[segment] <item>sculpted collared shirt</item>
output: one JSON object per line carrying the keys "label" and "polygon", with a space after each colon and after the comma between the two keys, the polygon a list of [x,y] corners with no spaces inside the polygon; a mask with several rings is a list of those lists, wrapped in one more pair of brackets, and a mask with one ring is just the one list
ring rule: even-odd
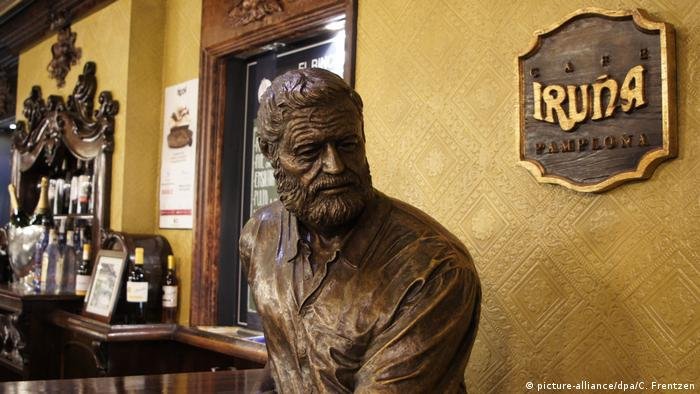
{"label": "sculpted collared shirt", "polygon": [[244,228],[240,242],[241,260],[247,269],[249,282],[258,311],[262,318],[269,355],[269,365],[279,393],[340,392],[462,392],[464,371],[478,327],[481,293],[478,277],[470,257],[462,243],[435,221],[415,208],[376,192],[376,197],[370,202],[341,248],[324,264],[320,263],[313,273],[308,266],[308,249],[300,238],[296,218],[287,212],[279,201],[260,209]]}

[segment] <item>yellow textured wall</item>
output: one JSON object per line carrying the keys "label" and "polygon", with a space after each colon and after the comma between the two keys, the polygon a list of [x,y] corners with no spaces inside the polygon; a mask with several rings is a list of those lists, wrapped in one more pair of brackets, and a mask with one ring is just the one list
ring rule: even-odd
{"label": "yellow textured wall", "polygon": [[[131,22],[128,36],[130,43],[128,55],[127,101],[128,107],[125,111],[126,131],[124,164],[124,192],[122,196],[122,231],[134,233],[154,233],[157,214],[155,210],[157,189],[153,187],[157,177],[160,147],[160,116],[162,104],[161,84],[165,12],[163,0],[131,0]],[[119,196],[113,193],[113,200]]]}
{"label": "yellow textured wall", "polygon": [[[475,1],[453,0],[419,1],[387,0],[359,2],[357,66],[357,88],[364,100],[369,159],[376,187],[427,211],[459,237],[473,254],[483,285],[482,322],[465,379],[473,392],[522,392],[527,381],[590,382],[632,381],[694,382],[697,387],[700,370],[700,224],[700,137],[700,3],[695,1]],[[561,20],[568,13],[586,6],[646,9],[654,16],[675,26],[677,35],[678,86],[680,157],[661,166],[650,181],[627,185],[601,195],[580,194],[555,185],[537,184],[525,169],[517,165],[517,56],[527,49],[533,32]]]}
{"label": "yellow textured wall", "polygon": [[[167,0],[165,10],[165,34],[161,96],[165,87],[197,78],[199,71],[199,53],[201,22],[201,12],[202,4],[201,0]],[[190,313],[192,238],[192,230],[176,230],[158,229],[158,218],[156,210],[155,226],[157,233],[167,238],[170,242],[178,263],[178,275],[180,280],[179,313],[178,321],[182,324],[188,324]],[[162,104],[160,110],[160,138],[162,138],[163,125]],[[154,184],[158,191],[159,178]],[[159,162],[161,153],[159,148],[158,152]]]}

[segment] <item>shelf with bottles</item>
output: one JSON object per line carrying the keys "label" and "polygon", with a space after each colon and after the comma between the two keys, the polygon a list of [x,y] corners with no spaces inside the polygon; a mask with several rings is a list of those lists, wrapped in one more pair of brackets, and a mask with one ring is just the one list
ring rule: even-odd
{"label": "shelf with bottles", "polygon": [[95,99],[97,82],[95,62],[87,62],[71,95],[66,98],[52,95],[45,101],[42,96],[41,86],[33,86],[29,96],[23,103],[24,121],[18,121],[13,137],[12,183],[16,188],[20,206],[26,210],[37,205],[39,198],[39,184],[42,177],[49,178],[49,205],[52,216],[58,222],[72,222],[81,221],[89,225],[92,248],[97,251],[101,239],[109,227],[111,172],[111,157],[114,146],[114,120],[119,108],[118,102],[112,99],[111,92],[100,91],[97,109]]}
{"label": "shelf with bottles", "polygon": [[[114,313],[111,319],[111,324],[134,324],[172,322],[176,321],[177,309],[177,279],[175,273],[175,261],[172,257],[172,249],[167,239],[159,235],[141,234],[132,234],[117,232],[108,232],[102,245],[103,249],[125,252],[127,257],[124,275],[122,275],[121,288]],[[145,294],[139,286],[147,288]],[[147,283],[146,287],[139,283]]]}
{"label": "shelf with bottles", "polygon": [[88,256],[92,240],[92,220],[80,219],[71,215],[59,218],[53,216],[49,198],[49,179],[43,176],[40,183],[39,201],[30,219],[18,205],[13,184],[8,187],[12,209],[10,222],[3,230],[8,234],[10,255],[15,278],[15,288],[25,291],[34,291],[46,294],[67,293],[80,293],[80,272],[83,262],[80,258],[86,259],[84,249],[87,248]]}

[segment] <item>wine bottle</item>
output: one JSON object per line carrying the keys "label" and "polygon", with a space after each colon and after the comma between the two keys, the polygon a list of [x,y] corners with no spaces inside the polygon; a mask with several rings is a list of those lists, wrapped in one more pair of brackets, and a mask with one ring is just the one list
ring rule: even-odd
{"label": "wine bottle", "polygon": [[63,200],[64,180],[61,178],[51,181],[54,181],[54,196],[52,205],[52,209],[53,215],[61,215],[63,212]]}
{"label": "wine bottle", "polygon": [[144,253],[144,248],[135,248],[135,253],[134,262],[129,273],[127,283],[127,302],[131,311],[130,316],[129,323],[136,324],[144,324],[146,321],[146,308],[148,300],[148,282],[145,276],[143,265]]}
{"label": "wine bottle", "polygon": [[49,238],[49,227],[43,227],[42,233],[35,246],[34,254],[32,260],[32,265],[33,279],[32,279],[34,290],[38,292],[41,290],[42,264],[44,252],[48,244]]}
{"label": "wine bottle", "polygon": [[78,207],[77,212],[79,214],[86,214],[91,213],[89,209],[92,191],[92,170],[91,161],[87,161],[85,165],[85,170],[84,174],[80,176],[79,181]]}
{"label": "wine bottle", "polygon": [[71,202],[71,186],[72,174],[70,170],[67,170],[65,178],[63,184],[63,189],[61,193],[63,197],[62,208],[61,214],[67,214],[72,213],[70,206]]}
{"label": "wine bottle", "polygon": [[47,292],[53,292],[57,290],[60,284],[60,278],[62,262],[58,242],[58,237],[56,229],[51,229],[49,232],[49,241],[43,253],[42,260],[41,278],[40,279],[41,284],[40,286],[42,291]]}
{"label": "wine bottle", "polygon": [[[75,292],[75,282],[78,264],[79,264],[79,258],[75,251],[74,240],[75,240],[73,227],[67,225],[68,227],[65,237],[64,243],[62,246],[61,251],[63,255],[64,266],[63,267],[63,280],[61,288],[62,291],[71,292]],[[67,223],[68,219],[66,219]]]}
{"label": "wine bottle", "polygon": [[44,253],[49,241],[49,229],[53,227],[53,219],[49,210],[48,197],[48,179],[42,176],[40,184],[41,187],[39,200],[35,209],[34,214],[30,222],[31,225],[39,225],[43,227],[42,233],[35,247],[33,259],[33,283],[35,291],[40,291],[42,288],[42,282],[41,280],[43,271],[42,266]]}
{"label": "wine bottle", "polygon": [[162,288],[163,292],[162,299],[162,323],[175,323],[177,311],[178,293],[178,283],[175,271],[175,259],[173,255],[169,255],[167,261],[167,269]]}
{"label": "wine bottle", "polygon": [[91,247],[89,243],[84,243],[82,251],[82,258],[78,266],[76,273],[75,287],[75,291],[76,295],[86,295],[89,286],[91,281],[90,262],[90,251]]}
{"label": "wine bottle", "polygon": [[65,274],[66,267],[65,262],[66,234],[66,230],[67,218],[58,219],[57,242],[58,256],[55,262],[55,289],[59,291],[65,289],[65,282],[67,278]]}
{"label": "wine bottle", "polygon": [[11,210],[10,222],[11,227],[24,227],[29,225],[29,218],[21,208],[18,202],[14,185],[10,184],[8,187],[8,191],[10,195]]}
{"label": "wine bottle", "polygon": [[55,206],[56,198],[57,180],[55,179],[49,179],[48,197],[49,203],[49,208],[53,215],[55,215],[58,213],[54,210]]}
{"label": "wine bottle", "polygon": [[48,185],[49,183],[47,177],[41,177],[41,188],[39,200],[35,209],[33,217],[31,221],[31,225],[41,225],[47,228],[53,227],[53,218],[51,212],[49,208],[48,191]]}
{"label": "wine bottle", "polygon": [[80,186],[80,176],[82,172],[82,161],[78,160],[76,165],[76,169],[72,176],[70,186],[70,197],[69,214],[77,213],[78,203],[79,190]]}

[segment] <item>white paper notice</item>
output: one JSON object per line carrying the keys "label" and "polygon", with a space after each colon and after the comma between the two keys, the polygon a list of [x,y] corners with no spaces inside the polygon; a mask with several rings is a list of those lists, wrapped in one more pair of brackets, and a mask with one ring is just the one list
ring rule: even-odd
{"label": "white paper notice", "polygon": [[198,86],[198,80],[194,79],[183,83],[165,88],[164,104],[164,123],[161,163],[160,192],[160,227],[186,229],[192,228],[195,180]]}

